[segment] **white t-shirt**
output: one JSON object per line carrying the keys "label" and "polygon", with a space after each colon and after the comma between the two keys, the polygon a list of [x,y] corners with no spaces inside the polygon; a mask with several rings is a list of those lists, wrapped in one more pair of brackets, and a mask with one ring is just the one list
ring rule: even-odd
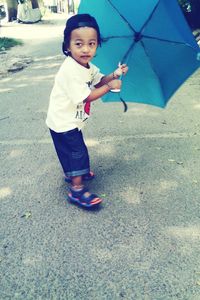
{"label": "white t-shirt", "polygon": [[56,132],[63,132],[77,128],[80,130],[84,125],[84,122],[88,119],[90,112],[90,102],[82,103],[90,94],[93,87],[100,82],[101,79],[104,75],[100,73],[99,69],[91,63],[89,64],[89,68],[86,68],[81,65],[72,58],[68,56],[63,63],[60,68],[55,78],[55,82],[50,96],[50,101],[47,116],[46,123],[49,128]]}

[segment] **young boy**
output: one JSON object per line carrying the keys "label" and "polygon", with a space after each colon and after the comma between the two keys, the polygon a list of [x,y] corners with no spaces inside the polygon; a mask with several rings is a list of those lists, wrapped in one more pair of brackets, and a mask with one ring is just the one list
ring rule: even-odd
{"label": "young boy", "polygon": [[60,68],[56,76],[54,86],[50,98],[50,102],[46,122],[51,134],[57,154],[59,160],[62,166],[67,181],[71,183],[70,191],[67,199],[82,206],[89,207],[99,204],[102,200],[96,195],[89,192],[83,185],[83,180],[93,179],[94,175],[90,170],[89,156],[87,148],[84,142],[81,130],[89,117],[90,113],[90,103],[98,99],[112,89],[120,89],[121,85],[121,80],[117,79],[123,74],[127,74],[128,68],[125,64],[121,65],[112,73],[106,76],[100,73],[99,69],[90,62],[94,56],[98,47],[101,43],[100,31],[96,20],[91,16],[87,14],[79,14],[68,19],[64,32],[63,53],[67,56]]}

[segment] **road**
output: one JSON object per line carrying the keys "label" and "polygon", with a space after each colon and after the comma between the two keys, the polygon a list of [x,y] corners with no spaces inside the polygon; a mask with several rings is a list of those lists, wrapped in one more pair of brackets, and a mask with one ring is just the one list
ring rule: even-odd
{"label": "road", "polygon": [[45,122],[49,98],[55,74],[63,60],[60,48],[64,19],[60,19],[33,25],[15,25],[16,30],[6,28],[5,34],[23,38],[25,45],[20,48],[24,55],[32,56],[33,62],[23,71],[3,77],[0,83],[0,148],[1,163],[0,170],[1,177],[0,188],[0,232],[1,244],[0,261],[1,277],[0,282],[1,290],[0,299],[83,300],[116,300],[120,299],[147,300],[167,300],[171,299],[196,300],[200,299],[200,135],[200,104],[199,99],[200,71],[195,74],[176,92],[165,110],[154,107],[133,103],[125,114],[120,103],[104,104],[100,102],[93,104],[93,114],[84,131],[90,154],[92,168],[97,178],[89,184],[90,189],[100,195],[105,200],[99,209],[88,211],[66,202],[66,187]]}

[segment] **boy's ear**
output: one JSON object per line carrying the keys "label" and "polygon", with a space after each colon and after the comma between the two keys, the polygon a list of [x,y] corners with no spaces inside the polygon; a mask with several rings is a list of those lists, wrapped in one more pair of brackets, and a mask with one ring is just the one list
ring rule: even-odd
{"label": "boy's ear", "polygon": [[67,47],[66,43],[64,41],[62,45],[62,50],[64,54],[68,56],[68,55],[70,51]]}

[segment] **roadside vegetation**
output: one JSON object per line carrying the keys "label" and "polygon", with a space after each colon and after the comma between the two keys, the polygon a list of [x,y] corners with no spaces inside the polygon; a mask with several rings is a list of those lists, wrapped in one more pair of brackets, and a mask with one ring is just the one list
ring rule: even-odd
{"label": "roadside vegetation", "polygon": [[22,45],[23,43],[19,40],[18,40],[11,38],[2,37],[1,39],[0,37],[0,52],[10,49],[10,48],[18,45]]}

